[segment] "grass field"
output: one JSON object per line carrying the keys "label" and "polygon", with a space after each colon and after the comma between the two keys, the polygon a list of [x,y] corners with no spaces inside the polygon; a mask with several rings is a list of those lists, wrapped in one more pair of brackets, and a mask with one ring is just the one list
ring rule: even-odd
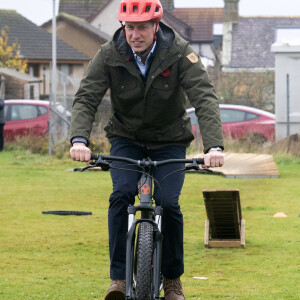
{"label": "grass field", "polygon": [[[103,299],[109,284],[109,265],[107,223],[108,198],[111,191],[110,173],[98,172],[66,172],[66,170],[82,165],[65,159],[59,160],[53,157],[24,154],[17,152],[1,152],[0,157],[0,178],[1,182],[0,197],[1,212],[0,221],[0,299]],[[300,299],[300,184],[300,159],[286,156],[277,156],[276,161],[280,172],[281,178],[249,179],[229,179],[219,176],[187,174],[180,202],[184,216],[185,228],[185,273],[182,278],[187,299]],[[243,217],[246,221],[246,248],[208,249],[204,248],[204,223],[206,216],[202,193],[202,189],[239,189],[240,193]],[[41,214],[45,210],[83,210],[92,211],[92,216],[62,216]],[[278,219],[271,217],[278,211],[287,214],[288,218]],[[208,279],[196,279],[192,277],[204,277]]]}

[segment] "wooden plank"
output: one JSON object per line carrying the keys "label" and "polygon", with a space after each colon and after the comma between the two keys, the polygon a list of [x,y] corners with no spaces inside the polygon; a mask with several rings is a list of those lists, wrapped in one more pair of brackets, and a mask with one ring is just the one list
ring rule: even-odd
{"label": "wooden plank", "polygon": [[[240,153],[228,153],[224,153],[225,158],[225,162],[223,166],[219,168],[213,168],[212,170],[220,173],[227,177],[232,178],[245,177],[249,178],[254,177],[272,177],[276,178],[280,177],[277,167],[272,155],[266,154]],[[202,157],[203,155],[202,153],[198,153],[190,156],[191,157]]]}
{"label": "wooden plank", "polygon": [[205,237],[204,241],[205,247],[208,247],[209,245],[209,221],[207,218],[205,221]]}
{"label": "wooden plank", "polygon": [[213,240],[209,240],[208,245],[208,247],[218,247],[222,248],[241,247],[241,240],[233,240],[235,239],[230,240],[218,239],[220,240],[215,239]]}
{"label": "wooden plank", "polygon": [[245,247],[246,244],[245,239],[245,221],[243,218],[241,221],[241,246]]}

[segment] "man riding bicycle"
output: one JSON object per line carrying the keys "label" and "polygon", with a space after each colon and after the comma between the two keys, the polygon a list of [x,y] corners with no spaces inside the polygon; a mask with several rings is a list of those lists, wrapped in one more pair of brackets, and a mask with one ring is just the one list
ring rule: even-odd
{"label": "man riding bicycle", "polygon": [[[194,138],[190,120],[186,112],[186,96],[194,107],[199,121],[205,152],[205,167],[221,167],[224,161],[222,128],[220,117],[218,100],[206,70],[190,45],[169,27],[160,21],[163,14],[163,9],[159,0],[122,0],[119,7],[118,18],[122,25],[115,33],[112,40],[102,46],[90,64],[74,100],[72,112],[71,139],[72,147],[70,151],[73,160],[89,162],[91,152],[88,147],[90,134],[97,109],[107,90],[111,91],[112,116],[105,128],[106,135],[111,144],[110,155],[126,157],[139,160],[148,157],[155,161],[171,158],[185,159],[186,149]],[[166,300],[185,299],[180,279],[184,272],[183,253],[183,218],[178,201],[184,180],[184,172],[175,172],[161,183],[159,191],[154,194],[156,204],[162,206],[164,211],[162,230],[163,237],[162,254],[162,273],[164,277],[163,286]],[[112,282],[105,299],[125,299],[125,264],[126,254],[127,208],[134,203],[139,173],[112,168],[111,172],[113,191],[109,200],[108,225],[109,231],[110,275]],[[173,164],[157,168],[153,176],[159,181],[168,174],[181,168]]]}

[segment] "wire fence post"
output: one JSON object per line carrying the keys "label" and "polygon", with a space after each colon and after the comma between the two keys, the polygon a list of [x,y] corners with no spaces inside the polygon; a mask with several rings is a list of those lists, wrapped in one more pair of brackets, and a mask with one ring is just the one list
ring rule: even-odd
{"label": "wire fence post", "polygon": [[289,79],[289,75],[288,73],[286,77],[287,89],[287,138],[290,134],[290,95],[289,91],[290,93],[289,86],[290,84]]}
{"label": "wire fence post", "polygon": [[52,155],[52,133],[51,129],[52,125],[52,105],[55,104],[56,100],[56,63],[57,65],[56,58],[56,4],[56,0],[53,0],[53,8],[52,29],[52,63],[51,84],[51,92],[49,104],[50,108],[49,113],[49,155]]}

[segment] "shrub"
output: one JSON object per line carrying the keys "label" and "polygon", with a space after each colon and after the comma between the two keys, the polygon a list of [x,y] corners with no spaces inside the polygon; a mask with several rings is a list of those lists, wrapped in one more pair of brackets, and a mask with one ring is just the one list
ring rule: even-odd
{"label": "shrub", "polygon": [[[13,141],[9,141],[5,142],[5,151],[27,151],[32,154],[36,154],[47,155],[49,152],[49,136],[42,136],[28,135],[26,136],[18,137]],[[69,156],[70,144],[69,139],[59,142],[53,144],[52,150],[52,154],[56,156],[56,157],[60,159],[65,158]],[[110,148],[110,144],[106,139],[102,139],[98,140],[92,137],[89,147],[92,152],[99,153],[108,153]]]}

